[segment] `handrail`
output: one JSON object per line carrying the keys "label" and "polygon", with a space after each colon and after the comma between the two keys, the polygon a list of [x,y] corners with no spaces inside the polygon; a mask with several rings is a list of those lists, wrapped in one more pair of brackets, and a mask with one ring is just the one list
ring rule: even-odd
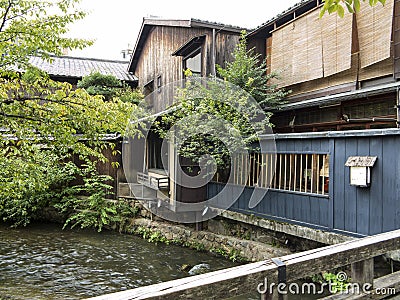
{"label": "handrail", "polygon": [[267,260],[199,275],[170,281],[107,295],[91,298],[93,300],[106,300],[171,299],[191,299],[195,297],[199,299],[222,299],[247,293],[251,291],[257,291],[257,287],[267,278],[269,282],[278,283],[278,271],[279,267],[276,261],[284,263],[286,270],[286,281],[290,282],[324,271],[333,269],[354,263],[358,263],[400,248],[400,230],[388,232],[342,243],[284,256],[273,260]]}
{"label": "handrail", "polygon": [[137,182],[153,189],[160,190],[164,189],[168,189],[169,191],[169,180],[168,176],[158,177],[152,176],[148,174],[138,172],[137,175]]}

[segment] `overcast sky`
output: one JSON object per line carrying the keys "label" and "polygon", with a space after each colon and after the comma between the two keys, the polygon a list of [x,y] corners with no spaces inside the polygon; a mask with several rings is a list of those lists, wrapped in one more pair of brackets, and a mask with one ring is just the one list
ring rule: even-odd
{"label": "overcast sky", "polygon": [[194,18],[250,28],[254,28],[300,1],[298,0],[263,0],[249,1],[203,0],[199,1],[177,0],[143,0],[139,1],[129,0],[82,0],[80,7],[90,13],[84,20],[78,22],[72,26],[69,36],[82,38],[95,39],[95,45],[80,51],[72,51],[68,55],[97,58],[122,59],[121,50],[127,49],[129,43],[132,49],[139,33],[143,17],[155,16],[181,19]]}

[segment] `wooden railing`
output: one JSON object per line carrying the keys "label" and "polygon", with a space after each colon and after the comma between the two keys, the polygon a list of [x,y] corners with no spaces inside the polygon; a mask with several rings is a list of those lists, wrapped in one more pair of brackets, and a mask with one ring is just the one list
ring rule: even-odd
{"label": "wooden railing", "polygon": [[[384,254],[390,251],[400,249],[400,230],[394,231],[351,241],[276,258],[195,276],[170,281],[107,295],[91,298],[96,300],[161,299],[223,299],[235,296],[256,292],[259,285],[267,279],[268,283],[290,282],[325,271],[352,264],[352,282],[364,283],[373,281],[373,257]],[[393,286],[398,286],[400,281],[400,274],[395,273],[388,282]],[[373,296],[368,295],[367,298],[381,298]],[[266,299],[267,295],[261,297]]]}
{"label": "wooden railing", "polygon": [[313,153],[253,153],[249,154],[239,154],[233,157],[233,170],[232,183],[237,185],[254,186],[294,192],[319,194],[320,195],[325,195],[329,193],[328,187],[329,177],[329,154]]}
{"label": "wooden railing", "polygon": [[168,190],[169,188],[169,180],[168,176],[154,176],[147,174],[138,172],[137,175],[137,182],[153,189],[160,190]]}

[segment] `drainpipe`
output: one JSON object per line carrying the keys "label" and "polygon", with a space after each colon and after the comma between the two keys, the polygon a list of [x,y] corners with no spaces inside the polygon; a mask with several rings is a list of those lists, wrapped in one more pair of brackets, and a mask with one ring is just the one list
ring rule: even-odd
{"label": "drainpipe", "polygon": [[214,78],[216,75],[216,30],[214,29],[212,29],[212,47],[211,60],[212,58],[211,65],[211,74]]}
{"label": "drainpipe", "polygon": [[398,87],[397,89],[397,100],[396,104],[397,112],[397,128],[400,129],[400,90]]}

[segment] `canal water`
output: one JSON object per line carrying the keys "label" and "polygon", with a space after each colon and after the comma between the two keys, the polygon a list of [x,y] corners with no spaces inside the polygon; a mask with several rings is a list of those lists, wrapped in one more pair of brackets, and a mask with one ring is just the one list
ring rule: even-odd
{"label": "canal water", "polygon": [[107,232],[98,233],[92,230],[62,230],[59,224],[37,224],[24,228],[12,229],[5,225],[0,223],[0,299],[80,299],[133,288],[189,276],[187,272],[181,271],[181,265],[186,264],[193,266],[202,263],[210,264],[210,270],[216,270],[237,265],[223,258],[172,245],[150,243],[136,236]]}

